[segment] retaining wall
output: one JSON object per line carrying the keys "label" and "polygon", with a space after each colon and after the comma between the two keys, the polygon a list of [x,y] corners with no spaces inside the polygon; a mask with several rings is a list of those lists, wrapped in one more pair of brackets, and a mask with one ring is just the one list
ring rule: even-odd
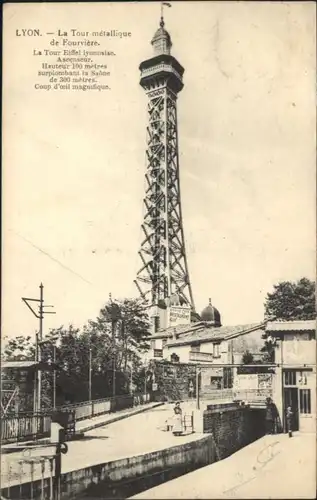
{"label": "retaining wall", "polygon": [[265,410],[251,409],[248,407],[242,407],[237,404],[221,404],[208,406],[203,416],[204,422],[204,432],[212,433],[216,450],[218,460],[225,458],[235,452],[259,438],[265,434]]}
{"label": "retaining wall", "polygon": [[[132,457],[87,467],[83,469],[62,474],[61,479],[61,495],[60,500],[69,500],[77,497],[84,492],[89,498],[97,496],[102,499],[101,492],[105,489],[120,487],[121,482],[141,478],[145,475],[150,475],[157,472],[161,473],[169,469],[180,470],[184,473],[209,464],[215,460],[215,450],[212,441],[212,436],[208,435],[194,441],[166,449]],[[34,499],[40,498],[44,500],[49,500],[49,478],[45,478],[42,484],[40,480],[34,481],[32,486]],[[18,486],[10,488],[10,499],[22,498],[27,499],[31,498],[31,482]],[[43,489],[41,498],[41,484]]]}

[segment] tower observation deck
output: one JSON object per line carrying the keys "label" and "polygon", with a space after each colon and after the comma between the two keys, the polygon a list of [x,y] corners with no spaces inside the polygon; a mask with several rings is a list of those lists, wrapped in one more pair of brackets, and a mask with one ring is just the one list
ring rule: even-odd
{"label": "tower observation deck", "polygon": [[147,111],[148,115],[146,157],[147,166],[145,175],[146,183],[144,202],[144,218],[141,226],[144,236],[139,253],[142,267],[138,271],[135,282],[142,297],[147,300],[149,304],[155,306],[173,295],[179,297],[180,304],[186,304],[194,310],[194,303],[188,269],[185,247],[180,191],[177,114],[177,95],[182,90],[184,69],[181,65],[171,54],[172,43],[171,38],[165,27],[164,20],[162,15],[159,27],[151,41],[154,52],[153,57],[142,62],[139,68],[141,72],[140,84],[145,91],[148,99]]}

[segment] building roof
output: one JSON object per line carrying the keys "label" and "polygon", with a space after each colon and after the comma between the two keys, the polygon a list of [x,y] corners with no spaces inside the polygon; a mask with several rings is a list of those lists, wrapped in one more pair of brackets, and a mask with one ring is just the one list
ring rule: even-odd
{"label": "building roof", "polygon": [[38,368],[44,371],[49,371],[57,367],[58,366],[53,364],[55,363],[48,364],[50,363],[31,361],[2,361],[1,364],[1,369],[16,369],[21,370],[34,369]]}
{"label": "building roof", "polygon": [[193,323],[180,325],[175,326],[160,330],[159,329],[156,333],[151,336],[149,340],[154,339],[159,339],[172,338],[174,334],[175,335],[177,336],[192,332],[196,332],[197,330],[201,330],[207,327],[205,322],[198,321]]}
{"label": "building roof", "polygon": [[184,345],[191,344],[195,342],[211,342],[225,340],[235,338],[253,332],[257,330],[264,330],[266,323],[255,323],[243,325],[230,326],[214,327],[209,328],[204,326],[203,328],[194,331],[192,330],[186,334],[183,335],[179,338],[172,338],[167,342],[167,346],[171,346]]}
{"label": "building roof", "polygon": [[296,331],[300,332],[315,331],[316,329],[316,320],[296,320],[292,321],[271,321],[267,323],[266,332],[292,332]]}

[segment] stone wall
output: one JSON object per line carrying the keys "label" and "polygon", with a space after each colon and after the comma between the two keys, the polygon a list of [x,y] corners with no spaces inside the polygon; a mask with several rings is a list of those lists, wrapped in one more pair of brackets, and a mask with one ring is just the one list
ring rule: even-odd
{"label": "stone wall", "polygon": [[259,438],[265,434],[265,410],[254,410],[247,407],[243,407],[233,404],[224,405],[221,404],[217,405],[209,405],[203,416],[204,422],[204,432],[212,433],[218,460],[223,459]]}

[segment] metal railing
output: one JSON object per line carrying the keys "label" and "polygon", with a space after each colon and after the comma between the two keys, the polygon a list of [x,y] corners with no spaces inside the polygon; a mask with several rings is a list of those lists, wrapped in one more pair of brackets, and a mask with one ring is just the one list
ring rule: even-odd
{"label": "metal railing", "polygon": [[207,387],[201,388],[200,399],[214,401],[220,400],[245,401],[252,403],[264,403],[267,397],[272,397],[272,388],[254,389],[212,389]]}
{"label": "metal railing", "polygon": [[50,436],[51,420],[51,414],[27,414],[21,415],[15,416],[3,416],[1,419],[1,440],[2,444],[8,444],[23,441],[40,439]]}
{"label": "metal railing", "polygon": [[246,401],[250,403],[259,402],[265,402],[265,401],[267,397],[271,397],[272,399],[272,395],[273,391],[272,388],[264,388],[262,389],[245,389],[235,390],[233,396],[234,400],[241,400]]}
{"label": "metal railing", "polygon": [[64,405],[56,408],[56,412],[62,412],[75,411],[75,420],[78,421],[92,418],[100,415],[125,409],[142,404],[148,403],[150,400],[150,394],[140,394],[139,393],[131,395],[130,394],[107,398],[77,403],[68,405]]}
{"label": "metal railing", "polygon": [[216,400],[232,400],[234,396],[234,392],[233,389],[218,389],[208,388],[208,385],[207,387],[203,387],[201,390],[200,397],[201,399]]}
{"label": "metal railing", "polygon": [[37,414],[24,414],[5,416],[1,417],[1,443],[8,444],[23,441],[32,440],[36,440],[50,436],[51,423],[53,415],[59,422],[59,423],[69,430],[68,434],[73,434],[75,431],[75,422],[114,412],[150,402],[150,394],[135,394],[133,395],[123,395],[112,398],[108,398],[90,401],[86,401],[74,404],[60,406],[53,410],[52,408]]}

